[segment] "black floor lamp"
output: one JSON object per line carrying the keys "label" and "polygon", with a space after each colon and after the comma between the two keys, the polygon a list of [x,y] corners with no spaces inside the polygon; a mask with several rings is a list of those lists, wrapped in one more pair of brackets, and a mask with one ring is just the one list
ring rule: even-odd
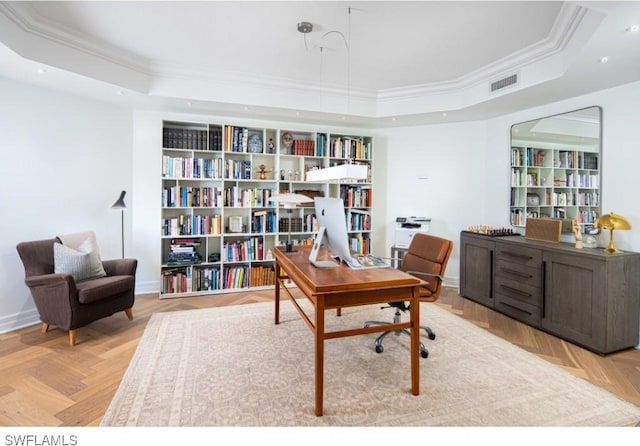
{"label": "black floor lamp", "polygon": [[124,198],[127,192],[123,190],[120,195],[117,201],[112,205],[112,209],[121,210],[121,234],[122,258],[124,258],[124,209],[126,209],[126,205],[124,201]]}

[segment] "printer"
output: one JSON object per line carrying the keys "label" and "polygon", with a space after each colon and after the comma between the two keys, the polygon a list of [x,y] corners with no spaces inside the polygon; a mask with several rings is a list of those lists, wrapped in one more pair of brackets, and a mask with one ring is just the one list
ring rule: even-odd
{"label": "printer", "polygon": [[409,217],[400,217],[396,218],[395,241],[394,246],[400,248],[408,248],[414,235],[417,233],[427,233],[430,229],[431,218],[411,216]]}

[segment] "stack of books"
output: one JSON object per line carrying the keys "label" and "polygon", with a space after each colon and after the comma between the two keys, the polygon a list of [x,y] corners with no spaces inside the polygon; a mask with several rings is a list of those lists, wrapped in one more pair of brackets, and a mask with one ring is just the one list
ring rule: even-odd
{"label": "stack of books", "polygon": [[168,266],[178,266],[191,265],[201,263],[201,257],[195,249],[200,246],[200,239],[172,239],[170,245],[167,263]]}

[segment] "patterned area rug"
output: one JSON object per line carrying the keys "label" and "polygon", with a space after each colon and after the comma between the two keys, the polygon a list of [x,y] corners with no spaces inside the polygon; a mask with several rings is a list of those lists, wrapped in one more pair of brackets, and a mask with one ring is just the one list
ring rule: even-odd
{"label": "patterned area rug", "polygon": [[[640,419],[640,408],[619,399],[613,395],[433,305],[422,304],[420,318],[438,334],[434,342],[422,337],[430,353],[429,359],[421,359],[421,395],[410,395],[409,337],[405,336],[387,336],[382,354],[375,353],[373,346],[374,334],[329,340],[325,344],[325,389],[323,418],[314,416],[314,351],[312,334],[288,301],[281,304],[281,324],[273,324],[273,303],[263,303],[208,309],[153,314],[121,384],[102,421],[102,426],[616,426],[635,425]],[[327,328],[361,327],[364,320],[392,320],[394,310],[371,306],[344,309],[339,319],[332,310],[326,313]]]}

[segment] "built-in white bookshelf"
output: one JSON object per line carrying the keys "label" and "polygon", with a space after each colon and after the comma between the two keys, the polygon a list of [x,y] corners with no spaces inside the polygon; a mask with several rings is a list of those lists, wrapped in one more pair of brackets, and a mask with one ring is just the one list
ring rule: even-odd
{"label": "built-in white bookshelf", "polygon": [[[255,128],[230,124],[175,121],[163,121],[161,215],[161,298],[208,294],[272,287],[275,282],[273,248],[284,244],[290,236],[294,245],[311,244],[317,228],[313,203],[293,209],[290,229],[288,212],[269,199],[275,195],[284,192],[302,193],[311,196],[343,197],[351,249],[361,253],[369,253],[371,249],[372,168],[373,142],[372,137],[274,128]],[[347,179],[329,182],[307,182],[307,173],[312,170],[345,164],[365,165],[369,174],[367,179],[356,182]]]}

